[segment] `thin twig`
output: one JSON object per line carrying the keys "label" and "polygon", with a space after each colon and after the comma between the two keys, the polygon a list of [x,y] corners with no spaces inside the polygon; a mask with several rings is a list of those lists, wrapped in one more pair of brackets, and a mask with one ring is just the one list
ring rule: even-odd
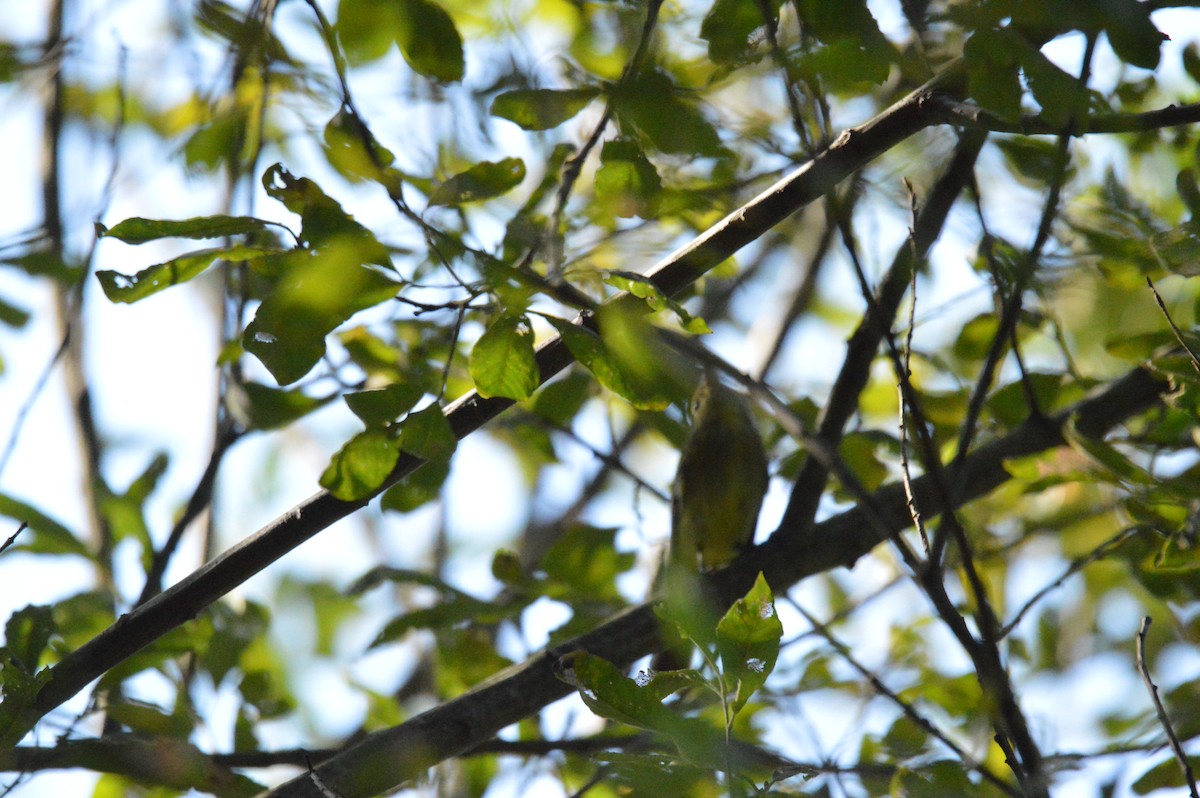
{"label": "thin twig", "polygon": [[635,78],[640,70],[649,46],[663,0],[649,0],[646,4],[646,15],[639,40],[633,53],[616,85],[610,94],[600,118],[588,136],[579,152],[565,162],[562,171],[562,181],[556,194],[555,204],[551,215],[547,274],[552,281],[560,281],[564,258],[564,243],[562,231],[562,217],[574,186],[582,171],[583,165],[611,120],[614,112],[612,96]]}
{"label": "thin twig", "polygon": [[2,553],[13,545],[18,537],[28,526],[28,522],[22,521],[17,528],[0,546],[0,553]]}
{"label": "thin twig", "polygon": [[[1137,113],[1110,113],[1094,114],[1083,120],[1082,129],[1072,130],[1071,135],[1126,133],[1144,132],[1200,123],[1200,103],[1179,106],[1172,105],[1159,109]],[[933,99],[933,112],[945,122],[959,127],[1003,133],[1019,133],[1025,135],[1053,135],[1062,133],[1062,127],[1048,122],[1040,116],[1025,115],[1016,123],[1003,120],[983,110],[977,105],[940,96]]]}
{"label": "thin twig", "polygon": [[949,748],[966,766],[980,774],[983,778],[1009,795],[1016,796],[1021,795],[1014,788],[989,769],[985,763],[977,759],[952,740],[911,704],[886,685],[878,675],[860,662],[854,655],[850,647],[838,638],[830,628],[818,620],[798,604],[793,604],[818,634],[828,642],[847,663],[865,678],[876,692],[893,702],[904,715]]}
{"label": "thin twig", "polygon": [[227,424],[226,428],[218,431],[216,442],[205,470],[188,500],[183,513],[175,523],[161,549],[155,553],[141,594],[136,605],[143,604],[162,591],[163,576],[188,526],[210,506],[215,489],[216,479],[220,464],[228,450],[240,437],[241,433]]}
{"label": "thin twig", "polygon": [[1020,608],[1010,621],[999,630],[999,637],[1003,639],[1010,635],[1015,628],[1029,611],[1048,594],[1062,585],[1068,579],[1091,563],[1101,560],[1125,541],[1140,531],[1138,527],[1129,527],[1098,546],[1085,556],[1074,559],[1058,578],[1044,586]]}
{"label": "thin twig", "polygon": [[1200,374],[1200,359],[1184,339],[1180,330],[1174,322],[1161,296],[1154,285],[1150,277],[1146,276],[1146,282],[1152,293],[1166,321],[1180,346],[1186,351],[1193,367]]}
{"label": "thin twig", "polygon": [[[910,304],[902,358],[902,370],[898,377],[898,418],[900,445],[900,460],[903,484],[909,509],[920,538],[926,558],[930,555],[929,537],[913,492],[911,470],[908,454],[907,410],[915,394],[911,384],[911,363],[912,345],[915,327],[915,311],[917,303],[916,267],[910,270]],[[917,261],[915,225],[919,216],[917,195],[911,183],[905,179],[905,184],[909,192],[911,212],[914,221],[908,239],[914,265]]]}
{"label": "thin twig", "polygon": [[1193,771],[1160,698],[1157,687],[1153,682],[1145,656],[1145,639],[1152,622],[1150,616],[1144,616],[1136,636],[1136,664],[1153,702],[1158,719],[1166,734],[1171,748],[1180,766],[1189,788],[1191,798],[1200,798]]}

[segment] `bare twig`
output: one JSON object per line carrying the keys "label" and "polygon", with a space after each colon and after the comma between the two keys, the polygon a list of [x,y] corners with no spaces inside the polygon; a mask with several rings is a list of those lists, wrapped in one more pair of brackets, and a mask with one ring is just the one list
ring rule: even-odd
{"label": "bare twig", "polygon": [[[858,407],[858,397],[865,387],[876,354],[909,285],[912,271],[918,265],[913,256],[923,256],[937,239],[953,204],[970,178],[974,164],[985,140],[982,134],[961,136],[954,156],[935,185],[915,225],[914,247],[907,243],[899,249],[876,295],[868,304],[867,313],[849,340],[847,352],[818,422],[817,436],[836,446],[844,427]],[[806,458],[797,479],[779,528],[800,538],[806,537],[828,477],[827,471],[813,458]]]}
{"label": "bare twig", "polygon": [[1180,765],[1183,774],[1189,787],[1191,798],[1200,798],[1194,773],[1160,698],[1157,687],[1151,677],[1145,655],[1145,639],[1152,622],[1150,616],[1144,616],[1136,636],[1136,666],[1141,675],[1153,702],[1158,719],[1166,734],[1172,751]]}
{"label": "bare twig", "polygon": [[[915,393],[911,384],[911,365],[912,343],[915,330],[915,312],[917,304],[917,290],[916,279],[917,271],[914,267],[910,272],[910,303],[902,359],[902,368],[898,378],[898,417],[901,473],[907,501],[914,525],[918,532],[926,558],[930,555],[929,537],[912,490],[911,468],[908,455],[909,447],[906,418],[909,405],[915,406]],[[915,223],[919,217],[917,196],[914,187],[906,179],[905,184],[909,192],[912,216],[914,220],[907,244],[912,250],[914,264],[918,259],[915,240]]]}
{"label": "bare twig", "polygon": [[[562,218],[572,191],[582,171],[583,165],[611,120],[614,111],[611,93],[599,121],[595,124],[580,150],[564,163],[561,174],[561,179],[549,225],[548,277],[553,281],[560,281],[565,256],[562,226]],[[617,83],[616,90],[635,79],[644,62],[657,21],[663,0],[649,0],[645,4],[645,16],[639,40]]]}
{"label": "bare twig", "polygon": [[1188,355],[1193,368],[1200,374],[1200,359],[1183,338],[1182,333],[1173,320],[1161,296],[1154,285],[1150,277],[1146,276],[1146,283],[1152,292],[1157,303],[1165,319],[1178,343]]}
{"label": "bare twig", "polygon": [[903,714],[950,749],[967,767],[977,772],[987,781],[1008,795],[1019,796],[1019,792],[987,767],[986,763],[977,759],[951,739],[931,721],[918,711],[916,707],[886,685],[878,675],[860,662],[854,655],[850,647],[839,639],[832,630],[798,605],[794,605],[816,632],[828,642],[848,664],[867,680],[875,691],[894,703]]}
{"label": "bare twig", "polygon": [[0,553],[2,553],[14,544],[21,533],[28,527],[28,523],[24,521],[19,523],[18,527],[0,546]]}
{"label": "bare twig", "polygon": [[1043,587],[1020,608],[1009,622],[1000,629],[999,636],[1006,639],[1029,611],[1048,594],[1062,585],[1065,581],[1088,565],[1102,559],[1128,539],[1140,531],[1138,527],[1130,527],[1120,532],[1098,546],[1085,556],[1074,559],[1059,577]]}
{"label": "bare twig", "polygon": [[[1164,108],[1138,113],[1110,113],[1094,114],[1079,122],[1078,127],[1072,129],[1072,135],[1127,133],[1143,132],[1200,123],[1200,103],[1180,106],[1171,105]],[[1009,122],[992,115],[976,105],[941,96],[937,101],[937,113],[945,123],[965,128],[1002,133],[1020,133],[1026,135],[1056,135],[1062,133],[1062,125],[1055,125],[1036,115],[1025,115],[1017,122]]]}
{"label": "bare twig", "polygon": [[208,508],[211,503],[220,464],[228,450],[240,438],[240,433],[229,424],[217,432],[216,442],[205,469],[186,505],[184,511],[172,528],[161,549],[155,554],[137,605],[143,604],[162,591],[163,576],[188,526]]}

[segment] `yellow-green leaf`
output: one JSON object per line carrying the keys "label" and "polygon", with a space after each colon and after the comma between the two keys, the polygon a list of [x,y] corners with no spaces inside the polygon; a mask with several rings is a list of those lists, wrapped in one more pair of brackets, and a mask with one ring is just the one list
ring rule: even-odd
{"label": "yellow-green leaf", "polygon": [[519,400],[527,399],[539,385],[539,370],[536,362],[533,344],[533,334],[528,319],[523,316],[503,316],[493,323],[478,340],[472,350],[469,363],[469,371],[481,396],[488,397],[498,396]]}

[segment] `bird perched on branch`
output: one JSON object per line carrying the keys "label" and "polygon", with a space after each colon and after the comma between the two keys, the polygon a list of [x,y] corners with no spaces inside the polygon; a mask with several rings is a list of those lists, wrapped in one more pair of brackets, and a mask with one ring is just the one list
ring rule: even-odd
{"label": "bird perched on branch", "polygon": [[652,671],[668,671],[686,668],[691,649],[688,639],[702,640],[711,636],[717,620],[697,598],[697,572],[718,569],[730,563],[753,539],[759,513],[768,484],[768,467],[766,453],[745,397],[721,384],[715,373],[707,370],[690,402],[692,431],[681,455],[672,495],[672,532],[669,559],[656,582],[665,589],[668,614],[675,622],[663,628],[665,649],[651,660]]}
{"label": "bird perched on branch", "polygon": [[706,371],[691,400],[692,431],[681,456],[673,489],[672,512],[671,561],[691,569],[712,570],[729,564],[741,550],[752,542],[759,513],[768,484],[767,455],[746,400],[742,395],[722,385],[714,372]]}

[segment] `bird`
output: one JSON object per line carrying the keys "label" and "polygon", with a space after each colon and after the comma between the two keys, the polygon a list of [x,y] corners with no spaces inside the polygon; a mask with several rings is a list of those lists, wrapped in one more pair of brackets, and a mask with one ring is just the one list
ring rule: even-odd
{"label": "bird", "polygon": [[729,565],[752,542],[769,479],[767,454],[745,397],[722,384],[714,371],[706,370],[690,401],[691,431],[683,449],[673,486],[671,542],[666,564],[655,582],[666,592],[666,602],[677,623],[692,630],[686,633],[670,624],[663,629],[665,649],[651,660],[651,670],[657,672],[685,669],[691,648],[687,638],[706,638],[713,630],[700,630],[695,624],[708,625],[702,618],[712,618],[696,601],[697,575]]}
{"label": "bird", "polygon": [[682,452],[672,490],[672,526],[670,556],[673,563],[699,571],[711,571],[728,565],[753,539],[769,478],[766,452],[745,397],[722,384],[714,371],[709,368],[704,374],[690,401],[692,429]]}

